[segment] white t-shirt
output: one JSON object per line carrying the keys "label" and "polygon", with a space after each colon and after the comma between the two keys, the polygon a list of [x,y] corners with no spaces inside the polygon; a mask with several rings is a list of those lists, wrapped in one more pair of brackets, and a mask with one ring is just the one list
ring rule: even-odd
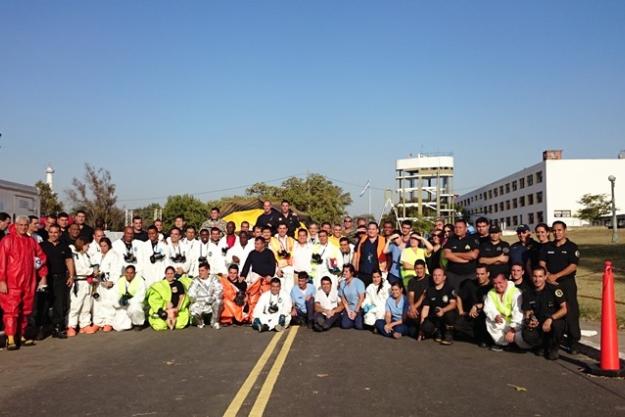
{"label": "white t-shirt", "polygon": [[339,303],[339,299],[337,291],[334,289],[331,290],[329,294],[326,295],[322,289],[318,289],[316,293],[314,298],[315,302],[320,304],[321,308],[328,310],[333,309],[338,307]]}

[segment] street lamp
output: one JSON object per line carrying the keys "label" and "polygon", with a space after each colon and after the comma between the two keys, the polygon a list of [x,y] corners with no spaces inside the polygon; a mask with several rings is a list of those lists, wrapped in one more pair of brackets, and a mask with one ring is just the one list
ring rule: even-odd
{"label": "street lamp", "polygon": [[618,242],[617,221],[616,207],[615,198],[615,183],[616,177],[613,175],[609,175],[608,179],[611,183],[611,193],[612,199],[611,203],[612,213],[612,230],[613,228],[612,237],[612,243]]}

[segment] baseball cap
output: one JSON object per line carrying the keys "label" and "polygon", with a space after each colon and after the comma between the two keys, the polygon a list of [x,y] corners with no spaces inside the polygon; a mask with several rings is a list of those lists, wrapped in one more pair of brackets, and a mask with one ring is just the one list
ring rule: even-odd
{"label": "baseball cap", "polygon": [[501,233],[501,228],[497,225],[491,225],[489,228],[489,233]]}
{"label": "baseball cap", "polygon": [[525,224],[522,224],[518,226],[516,230],[517,233],[530,231],[530,230],[529,226]]}

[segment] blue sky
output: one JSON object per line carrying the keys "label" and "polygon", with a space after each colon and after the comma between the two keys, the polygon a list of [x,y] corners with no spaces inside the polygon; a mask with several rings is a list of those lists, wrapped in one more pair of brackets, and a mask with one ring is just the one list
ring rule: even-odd
{"label": "blue sky", "polygon": [[[393,187],[395,159],[419,152],[453,152],[456,159],[456,187],[461,193],[539,161],[543,149],[562,148],[567,158],[614,157],[625,144],[625,1],[539,1],[517,2],[487,1],[428,2],[418,1],[291,1],[228,1],[1,2],[0,9],[0,178],[30,184],[41,178],[48,162],[56,168],[56,189],[67,189],[72,177],[82,175],[84,162],[109,169],[118,185],[119,203],[130,208],[146,204],[146,198],[223,189],[291,175],[317,172],[348,183],[364,184],[369,177],[377,188]],[[356,185],[341,184],[354,195],[353,214],[364,212],[368,204]],[[375,191],[373,208],[380,209],[384,193]],[[201,195],[203,199],[216,198],[231,191]]]}

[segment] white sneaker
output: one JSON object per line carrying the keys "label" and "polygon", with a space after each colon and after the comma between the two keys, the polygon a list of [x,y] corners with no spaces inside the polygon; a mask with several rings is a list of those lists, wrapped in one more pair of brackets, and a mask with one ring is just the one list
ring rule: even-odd
{"label": "white sneaker", "polygon": [[219,323],[215,323],[211,325],[215,330],[219,330],[221,327]]}
{"label": "white sneaker", "polygon": [[275,327],[275,331],[277,332],[281,332],[285,330],[285,329],[282,325],[278,324]]}

